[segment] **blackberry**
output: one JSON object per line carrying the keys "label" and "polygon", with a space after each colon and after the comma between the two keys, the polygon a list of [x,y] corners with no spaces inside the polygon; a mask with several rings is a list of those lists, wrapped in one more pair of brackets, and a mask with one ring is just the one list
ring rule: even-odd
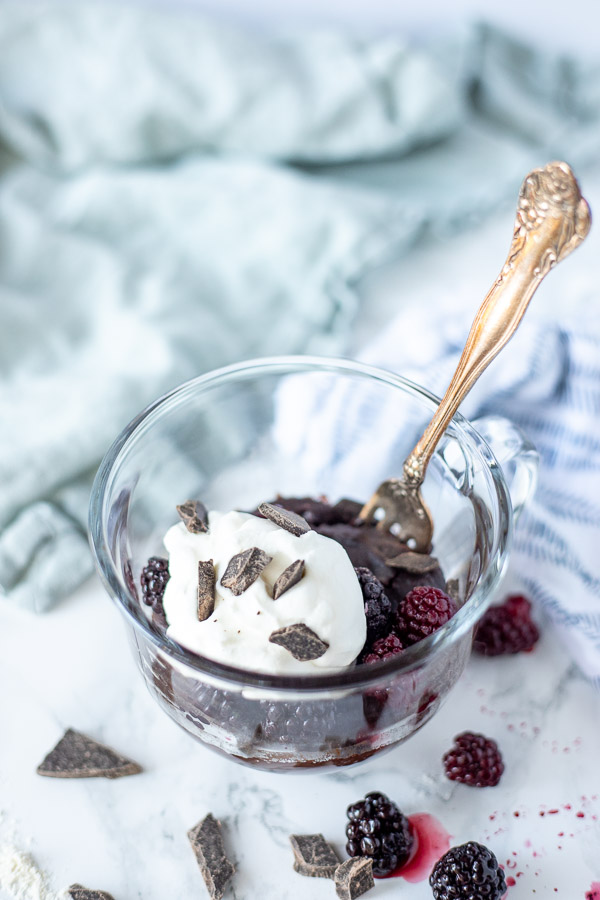
{"label": "blackberry", "polygon": [[457,606],[454,600],[440,589],[432,586],[418,586],[409,592],[399,606],[396,615],[396,631],[406,647],[413,644],[432,634],[448,621],[457,612]]}
{"label": "blackberry", "polygon": [[408,820],[394,803],[385,794],[373,792],[366,795],[363,800],[349,806],[346,813],[350,821],[346,827],[347,842],[346,851],[350,857],[362,856],[373,859],[373,874],[379,877],[388,875],[408,860],[413,849],[414,839],[411,826]]}
{"label": "blackberry", "polygon": [[478,653],[488,656],[495,656],[530,651],[539,638],[539,630],[530,617],[531,603],[523,595],[512,595],[503,604],[491,607],[483,616],[477,629],[473,646]]}
{"label": "blackberry", "polygon": [[389,632],[389,628],[392,606],[383,586],[379,580],[368,567],[356,567],[355,571],[359,581],[363,595],[365,612],[367,623],[367,633],[366,644],[370,645],[375,641]]}
{"label": "blackberry", "polygon": [[471,842],[452,848],[437,862],[432,871],[429,880],[433,893],[434,900],[501,900],[507,889],[504,873],[500,867],[494,853],[486,847],[476,842]]}
{"label": "blackberry", "polygon": [[366,653],[364,650],[359,659],[359,663],[370,664],[378,661],[382,661],[390,658],[401,652],[404,648],[403,644],[399,637],[394,633],[390,633],[385,637],[378,639],[372,646],[367,648]]}
{"label": "blackberry", "polygon": [[504,770],[504,766],[501,755],[496,742],[482,735],[469,732],[464,732],[454,738],[454,746],[442,757],[446,776],[451,780],[478,787],[494,786],[498,784]]}
{"label": "blackberry", "polygon": [[157,613],[162,612],[162,601],[165,589],[170,577],[167,559],[156,557],[151,557],[146,565],[142,570],[140,581],[142,590],[142,598],[144,603],[152,608]]}

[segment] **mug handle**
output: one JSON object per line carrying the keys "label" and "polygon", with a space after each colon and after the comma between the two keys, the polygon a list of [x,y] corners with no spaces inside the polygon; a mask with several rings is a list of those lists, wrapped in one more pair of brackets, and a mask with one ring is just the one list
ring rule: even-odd
{"label": "mug handle", "polygon": [[473,426],[489,445],[501,468],[508,486],[512,503],[515,524],[524,508],[535,492],[538,478],[539,455],[535,447],[518,426],[506,418],[491,414],[472,421]]}

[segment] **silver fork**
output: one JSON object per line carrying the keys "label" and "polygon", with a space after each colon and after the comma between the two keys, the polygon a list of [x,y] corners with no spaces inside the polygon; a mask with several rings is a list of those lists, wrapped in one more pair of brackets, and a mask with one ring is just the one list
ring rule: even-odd
{"label": "silver fork", "polygon": [[433,533],[433,520],[420,491],[430,459],[440,439],[464,398],[482,373],[505,345],[516,330],[535,291],[547,273],[583,241],[589,231],[591,220],[589,207],[569,166],[564,162],[554,162],[528,173],[520,189],[513,237],[506,262],[475,316],[464,350],[450,384],[426,430],[404,463],[403,478],[390,478],[382,483],[361,510],[360,519],[377,522],[378,529],[390,530],[395,526],[394,534],[420,552],[429,552]]}

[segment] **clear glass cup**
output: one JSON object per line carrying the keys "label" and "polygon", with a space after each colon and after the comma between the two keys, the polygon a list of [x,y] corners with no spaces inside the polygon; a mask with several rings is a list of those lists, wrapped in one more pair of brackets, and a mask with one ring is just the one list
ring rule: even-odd
{"label": "clear glass cup", "polygon": [[138,594],[139,574],[150,556],[163,554],[162,537],[177,519],[175,504],[198,497],[211,509],[250,509],[276,496],[326,496],[333,502],[343,497],[365,501],[384,477],[401,473],[404,460],[440,401],[424,389],[396,375],[351,361],[306,357],[285,357],[256,360],[224,368],[190,381],[151,404],[118,437],[101,464],[93,487],[90,510],[91,541],[100,575],[124,617],[135,658],[149,690],[168,715],[199,742],[240,762],[274,770],[346,765],[362,761],[405,740],[431,718],[461,674],[470,654],[474,627],[491,600],[508,563],[514,518],[534,489],[538,454],[514,425],[502,418],[488,418],[472,425],[458,414],[444,435],[429,467],[423,491],[435,523],[433,551],[461,607],[455,616],[436,633],[385,662],[316,675],[278,676],[239,669],[191,653],[168,639],[160,622],[151,619]]}

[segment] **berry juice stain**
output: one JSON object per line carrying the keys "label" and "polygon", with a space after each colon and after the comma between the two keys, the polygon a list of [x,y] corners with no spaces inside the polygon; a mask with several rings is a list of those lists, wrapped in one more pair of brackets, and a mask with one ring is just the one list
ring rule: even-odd
{"label": "berry juice stain", "polygon": [[403,877],[407,882],[414,883],[421,882],[428,878],[435,864],[450,848],[450,835],[437,819],[426,813],[418,813],[408,817],[415,837],[415,849],[411,857],[404,865],[399,867],[387,877]]}
{"label": "berry juice stain", "polygon": [[585,896],[585,900],[600,900],[600,882],[595,882],[591,884],[590,889]]}

